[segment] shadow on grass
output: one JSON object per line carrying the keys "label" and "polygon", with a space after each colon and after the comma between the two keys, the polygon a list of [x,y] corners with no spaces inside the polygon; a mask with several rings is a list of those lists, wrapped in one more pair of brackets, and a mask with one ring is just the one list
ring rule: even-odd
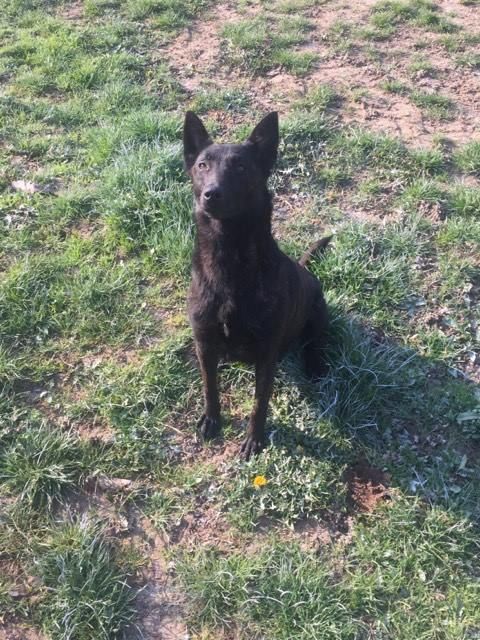
{"label": "shadow on grass", "polygon": [[[224,505],[240,526],[253,526],[259,517],[268,516],[290,525],[299,519],[323,512],[346,511],[352,507],[348,500],[348,470],[371,467],[373,476],[376,470],[383,473],[392,486],[409,495],[419,495],[429,503],[456,509],[475,520],[479,515],[478,502],[480,487],[475,470],[480,437],[479,386],[461,377],[459,372],[440,363],[423,357],[367,327],[357,320],[333,311],[331,347],[328,354],[329,372],[320,382],[313,384],[305,379],[297,352],[291,352],[280,365],[270,405],[270,418],[267,425],[269,443],[261,455],[247,462],[238,459],[230,460],[226,477],[220,482]],[[245,385],[245,368],[223,367],[224,387],[246,407],[248,403],[245,396],[252,379]],[[267,479],[265,490],[258,491],[252,481],[259,474]],[[227,428],[225,439],[238,438],[237,428]],[[365,483],[373,481],[366,474]]]}

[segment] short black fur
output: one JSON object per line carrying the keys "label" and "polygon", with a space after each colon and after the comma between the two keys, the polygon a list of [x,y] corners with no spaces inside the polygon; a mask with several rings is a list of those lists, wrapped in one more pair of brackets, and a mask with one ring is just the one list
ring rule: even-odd
{"label": "short black fur", "polygon": [[304,267],[311,255],[327,245],[329,238],[315,242],[297,264],[280,251],[271,233],[272,199],[267,187],[267,180],[276,161],[279,137],[277,113],[270,113],[259,123],[244,144],[213,144],[200,119],[193,112],[187,112],[184,127],[184,150],[185,166],[193,182],[196,235],[188,309],[204,386],[205,411],[199,423],[204,439],[212,438],[220,432],[220,405],[217,381],[217,369],[220,359],[240,360],[255,365],[256,380],[254,405],[242,450],[244,457],[248,458],[263,448],[266,417],[277,362],[292,342],[298,337],[303,345],[307,374],[315,379],[323,373],[328,314],[320,284]]}

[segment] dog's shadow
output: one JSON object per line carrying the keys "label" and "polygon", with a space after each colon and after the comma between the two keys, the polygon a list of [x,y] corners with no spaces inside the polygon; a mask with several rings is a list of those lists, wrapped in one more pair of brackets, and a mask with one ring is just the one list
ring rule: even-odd
{"label": "dog's shadow", "polygon": [[[328,371],[322,379],[313,383],[305,377],[299,350],[287,354],[279,365],[267,423],[267,448],[280,449],[298,460],[309,458],[333,460],[340,467],[353,469],[366,464],[385,473],[392,485],[409,494],[421,495],[433,503],[460,505],[470,512],[479,512],[469,485],[475,482],[473,466],[480,450],[480,388],[477,383],[442,363],[421,355],[351,317],[336,312],[333,319],[327,357]],[[244,367],[223,365],[224,389],[251,386],[254,374]],[[225,432],[224,441],[239,437],[239,431],[244,429],[247,420],[232,418]],[[461,494],[464,487],[465,499],[462,504]]]}

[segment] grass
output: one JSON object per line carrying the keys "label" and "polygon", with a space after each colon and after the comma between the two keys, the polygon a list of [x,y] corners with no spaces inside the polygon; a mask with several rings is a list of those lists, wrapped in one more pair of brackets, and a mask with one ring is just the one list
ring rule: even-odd
{"label": "grass", "polygon": [[437,120],[447,120],[451,118],[455,108],[455,104],[453,100],[438,93],[434,93],[412,88],[400,81],[396,80],[387,80],[382,84],[382,88],[389,92],[409,97],[412,102],[421,109],[432,119]]}
{"label": "grass", "polygon": [[49,429],[46,425],[33,424],[18,435],[3,451],[0,466],[0,477],[10,491],[17,494],[19,502],[31,507],[51,509],[57,503],[62,501],[67,491],[76,487],[87,469],[86,456],[80,443],[70,435]]}
{"label": "grass", "polygon": [[[330,557],[317,556],[278,542],[262,554],[249,555],[233,553],[223,558],[213,550],[200,552],[185,559],[180,569],[189,597],[194,629],[222,629],[226,623],[241,638],[260,636],[275,639],[323,637],[328,638],[366,637],[369,632],[407,640],[414,633],[434,637],[442,625],[442,637],[449,638],[460,637],[475,629],[479,621],[475,603],[478,596],[477,585],[468,579],[469,565],[475,555],[477,543],[475,534],[467,522],[459,522],[440,511],[425,512],[416,501],[395,500],[392,506],[379,515],[360,524],[352,544],[342,553],[340,545],[333,547]],[[436,567],[439,555],[446,559],[440,572]],[[412,621],[411,612],[420,605],[420,611]],[[461,612],[457,607],[459,599],[463,602]],[[398,553],[391,553],[393,544]]]}
{"label": "grass", "polygon": [[106,640],[119,635],[120,630],[133,623],[135,616],[133,604],[135,593],[126,582],[128,574],[119,564],[114,548],[98,525],[82,521],[78,523],[67,524],[57,530],[53,530],[49,538],[39,547],[37,556],[34,560],[36,572],[46,591],[42,609],[42,626],[53,639],[73,637],[83,640],[94,637]]}
{"label": "grass", "polygon": [[380,40],[386,40],[391,38],[401,26],[410,25],[423,28],[430,31],[444,33],[455,32],[457,28],[455,24],[442,16],[436,3],[425,0],[382,0],[373,6],[369,25],[364,31],[364,36],[369,39]]}
{"label": "grass", "polygon": [[465,145],[456,152],[455,157],[455,162],[459,169],[465,173],[480,176],[480,143],[475,141]]}
{"label": "grass", "polygon": [[308,72],[317,58],[316,54],[308,51],[296,51],[291,48],[303,44],[306,40],[306,35],[311,26],[308,20],[300,16],[285,15],[277,17],[269,15],[265,17],[259,17],[230,23],[223,28],[222,34],[225,40],[224,58],[231,65],[239,65],[254,73],[261,73],[277,67],[281,67],[296,75],[302,76]]}
{"label": "grass", "polygon": [[[214,5],[196,0],[85,1],[79,11],[60,1],[8,0],[0,17],[0,51],[2,143],[0,150],[0,601],[3,625],[18,636],[27,622],[47,638],[77,640],[134,636],[146,611],[136,591],[153,582],[148,569],[153,557],[172,564],[165,582],[186,592],[185,609],[178,608],[192,638],[439,638],[451,640],[478,636],[478,556],[480,401],[477,381],[480,212],[478,144],[475,140],[453,147],[438,139],[426,148],[349,123],[339,115],[348,106],[350,93],[322,80],[320,65],[313,84],[308,76],[322,56],[358,56],[359,33],[382,41],[418,28],[452,56],[465,59],[464,74],[474,68],[475,35],[458,28],[434,3],[415,0],[377,3],[366,17],[367,27],[336,21],[323,35],[315,19],[323,4],[309,0],[279,1],[270,6],[239,4],[237,17],[217,26],[223,45],[217,64],[225,72],[235,69],[228,87],[220,86],[216,74],[196,78],[200,90],[190,93],[164,55],[173,37]],[[243,140],[267,108],[281,112],[281,143],[278,166],[270,182],[275,195],[274,231],[286,252],[298,257],[313,238],[333,231],[332,247],[308,266],[322,281],[332,317],[326,376],[317,385],[305,380],[298,354],[290,352],[278,368],[268,419],[268,446],[263,455],[247,463],[236,459],[255,387],[251,369],[239,364],[221,365],[223,440],[204,447],[196,441],[194,426],[201,412],[201,386],[185,309],[192,244],[191,189],[182,168],[182,118],[187,107],[199,112],[220,140]],[[354,500],[349,476],[359,464],[385,474],[389,497],[364,514]],[[447,99],[392,79],[386,89],[406,96],[432,117],[429,126],[439,132],[457,112]],[[299,75],[298,90],[266,99],[260,88],[278,72]],[[433,74],[434,61],[426,45],[408,72]],[[20,180],[54,189],[30,194],[10,186]],[[124,489],[94,489],[96,479],[105,477]],[[382,43],[368,49],[380,66]]]}
{"label": "grass", "polygon": [[434,65],[427,59],[422,56],[415,56],[411,61],[409,65],[408,69],[411,75],[415,77],[423,77],[427,76],[431,77],[435,77],[436,73],[436,69]]}

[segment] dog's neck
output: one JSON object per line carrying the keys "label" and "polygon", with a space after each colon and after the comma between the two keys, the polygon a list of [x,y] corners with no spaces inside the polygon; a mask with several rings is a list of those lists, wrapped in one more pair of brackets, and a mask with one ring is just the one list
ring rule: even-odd
{"label": "dog's neck", "polygon": [[208,216],[201,212],[197,211],[196,216],[196,244],[194,253],[193,266],[195,271],[200,272],[209,279],[209,275],[213,276],[220,271],[229,278],[242,278],[260,271],[276,247],[271,230],[272,203],[270,194],[267,192],[264,205],[248,211],[234,218],[219,220]]}

